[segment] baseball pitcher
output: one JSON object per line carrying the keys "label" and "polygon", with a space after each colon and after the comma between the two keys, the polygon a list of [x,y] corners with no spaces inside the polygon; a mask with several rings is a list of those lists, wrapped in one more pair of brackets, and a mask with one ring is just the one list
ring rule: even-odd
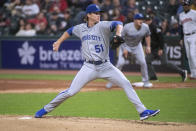
{"label": "baseball pitcher", "polygon": [[147,110],[146,108],[140,100],[135,91],[132,87],[131,84],[123,74],[122,72],[112,65],[109,60],[109,48],[110,46],[109,41],[109,37],[112,31],[116,30],[116,34],[114,39],[115,43],[119,43],[115,41],[122,40],[118,37],[121,37],[121,31],[123,27],[121,22],[117,21],[100,21],[100,15],[101,11],[99,7],[94,4],[90,4],[86,9],[86,18],[87,22],[75,26],[68,29],[53,45],[53,50],[57,52],[62,42],[68,38],[69,36],[73,34],[80,38],[82,42],[82,54],[84,59],[84,63],[82,67],[77,74],[71,84],[69,88],[65,90],[60,93],[50,102],[46,105],[40,110],[35,113],[35,118],[40,118],[44,115],[52,111],[65,100],[79,92],[81,88],[91,81],[100,78],[106,79],[113,82],[119,86],[123,88],[128,98],[134,105],[136,109],[140,115],[140,120],[146,119],[152,116],[154,116],[160,112],[160,110]]}

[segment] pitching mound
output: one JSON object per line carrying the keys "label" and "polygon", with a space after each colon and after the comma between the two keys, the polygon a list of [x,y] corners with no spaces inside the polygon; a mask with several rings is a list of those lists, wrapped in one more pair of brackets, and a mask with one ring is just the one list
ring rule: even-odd
{"label": "pitching mound", "polygon": [[147,121],[141,122],[143,121],[123,120],[104,119],[96,118],[92,118],[70,117],[57,117],[47,116],[43,118],[40,119],[32,118],[32,116],[0,116],[0,129],[3,131],[56,131],[107,131],[158,131],[195,131],[196,127],[196,125],[186,124],[175,123],[165,122],[157,122]]}

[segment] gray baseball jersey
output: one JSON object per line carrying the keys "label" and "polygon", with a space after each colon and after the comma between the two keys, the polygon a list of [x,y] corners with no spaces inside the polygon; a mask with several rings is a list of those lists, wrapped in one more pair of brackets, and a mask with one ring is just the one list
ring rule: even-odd
{"label": "gray baseball jersey", "polygon": [[[145,85],[150,83],[149,82],[147,66],[144,53],[141,42],[142,41],[144,37],[149,36],[151,33],[148,25],[144,23],[142,23],[141,27],[138,31],[135,27],[134,24],[134,22],[132,22],[125,25],[122,32],[122,36],[124,37],[125,41],[125,43],[120,46],[119,51],[118,60],[116,66],[117,68],[121,70],[126,63],[126,61],[123,55],[123,50],[125,49],[129,51],[127,52],[131,52],[134,56],[135,54],[136,59],[140,66],[142,77],[142,81],[143,81]],[[110,87],[114,84],[111,82],[110,82],[106,85],[109,87]]]}
{"label": "gray baseball jersey", "polygon": [[191,77],[196,78],[196,12],[195,10],[191,10],[187,13],[183,12],[179,15],[179,21],[180,23],[183,27],[184,38],[184,42],[186,50],[186,52],[190,68],[191,73]]}
{"label": "gray baseball jersey", "polygon": [[[136,109],[139,113],[143,112],[146,108],[142,103],[136,93],[131,84],[123,74],[122,72],[112,65],[109,61],[98,64],[92,63],[92,61],[99,61],[108,60],[109,58],[109,37],[111,32],[118,24],[122,24],[121,22],[111,21],[113,22],[106,21],[102,21],[89,28],[86,23],[78,25],[77,25],[72,28],[68,29],[67,32],[71,35],[72,33],[79,37],[81,39],[82,43],[82,52],[84,59],[86,59],[83,66],[82,67],[75,77],[71,84],[70,88],[69,88],[64,91],[60,93],[48,104],[44,106],[44,108],[47,112],[51,112],[54,109],[65,100],[80,91],[80,89],[86,85],[89,82],[98,78],[102,78],[111,81],[117,85],[123,88],[129,100],[135,105]],[[91,63],[89,62],[87,61],[91,61]]]}
{"label": "gray baseball jersey", "polygon": [[132,47],[137,46],[140,42],[141,44],[141,42],[145,36],[149,36],[151,34],[150,31],[149,26],[147,24],[143,23],[142,24],[140,29],[138,30],[135,28],[134,23],[135,22],[131,22],[131,23],[126,24],[123,29],[122,34],[123,38],[124,36],[125,42],[128,45],[126,46]]}
{"label": "gray baseball jersey", "polygon": [[109,36],[111,32],[111,21],[102,21],[98,23],[92,28],[88,28],[87,23],[85,23],[78,25],[73,28],[73,34],[77,36],[81,39],[82,43],[82,54],[84,59],[88,61],[89,60],[97,61],[105,59],[109,60],[109,39],[108,35]]}
{"label": "gray baseball jersey", "polygon": [[119,54],[119,58],[117,64],[117,68],[121,69],[124,64],[125,64],[125,60],[122,54],[123,54],[123,49],[129,50],[127,51],[130,52],[135,55],[136,59],[141,67],[142,80],[143,82],[147,82],[149,81],[148,76],[147,66],[144,53],[143,50],[141,42],[145,37],[150,36],[151,33],[148,25],[144,23],[142,23],[141,28],[139,30],[135,28],[134,22],[132,22],[125,25],[122,32],[122,36],[124,37],[125,41],[125,42],[120,49]]}

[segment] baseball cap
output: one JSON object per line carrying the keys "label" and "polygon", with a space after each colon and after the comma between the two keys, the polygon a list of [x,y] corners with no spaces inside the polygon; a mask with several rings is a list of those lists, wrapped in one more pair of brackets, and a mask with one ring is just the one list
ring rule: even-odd
{"label": "baseball cap", "polygon": [[144,19],[144,18],[143,14],[139,13],[138,13],[134,15],[134,19]]}
{"label": "baseball cap", "polygon": [[183,6],[186,5],[191,5],[191,1],[189,0],[182,0],[182,4]]}
{"label": "baseball cap", "polygon": [[91,4],[87,6],[86,10],[86,14],[96,12],[102,12],[102,11],[99,7],[99,6],[95,4]]}

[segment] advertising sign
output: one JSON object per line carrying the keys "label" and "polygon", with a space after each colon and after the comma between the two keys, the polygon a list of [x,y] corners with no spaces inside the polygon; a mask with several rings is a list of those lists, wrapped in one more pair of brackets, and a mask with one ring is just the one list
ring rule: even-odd
{"label": "advertising sign", "polygon": [[[80,50],[81,46],[81,42],[78,40],[68,40],[61,44],[60,48],[58,52],[53,52],[53,48],[52,45],[54,41],[50,40],[28,40],[30,41],[24,40],[3,40],[1,41],[2,51],[2,68],[7,69],[66,69],[75,70],[80,69],[83,63],[82,55]],[[109,56],[113,58],[113,52],[111,52]],[[112,58],[111,61],[113,61]]]}
{"label": "advertising sign", "polygon": [[[181,59],[184,54],[182,54],[182,49],[179,43],[179,39],[170,37],[166,39],[165,40],[165,46],[168,59],[168,62],[171,63],[176,64],[174,65],[180,66],[182,65],[182,61]],[[152,65],[153,64],[156,71],[161,72],[173,72],[173,70],[161,65],[161,61],[158,59],[156,59],[152,61]],[[126,62],[129,64],[126,64],[123,68],[124,71],[140,71],[140,66],[136,66],[138,65],[138,62],[136,61],[132,62],[132,61],[130,62]]]}

